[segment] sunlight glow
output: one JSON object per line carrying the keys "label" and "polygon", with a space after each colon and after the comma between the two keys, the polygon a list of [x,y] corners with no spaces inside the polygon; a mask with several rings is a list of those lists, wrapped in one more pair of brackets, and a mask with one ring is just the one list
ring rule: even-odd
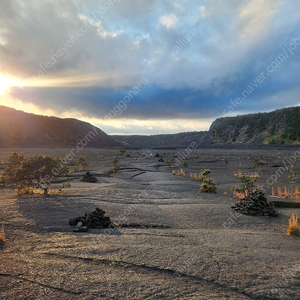
{"label": "sunlight glow", "polygon": [[17,81],[11,78],[6,77],[0,74],[0,95],[4,94],[10,87],[17,86],[23,86],[24,84],[24,83]]}

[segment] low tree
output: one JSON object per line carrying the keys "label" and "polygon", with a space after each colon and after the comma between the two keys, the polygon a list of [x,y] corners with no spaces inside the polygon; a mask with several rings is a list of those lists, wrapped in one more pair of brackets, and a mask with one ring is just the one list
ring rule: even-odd
{"label": "low tree", "polygon": [[26,193],[30,190],[32,191],[35,186],[44,190],[44,194],[48,194],[51,180],[54,176],[66,176],[69,172],[69,168],[63,165],[61,158],[57,157],[52,157],[44,155],[36,155],[30,158],[25,159],[23,154],[19,154],[14,152],[9,159],[7,168],[5,168],[1,176],[1,181],[5,182],[5,184],[17,184],[17,191],[19,194]]}
{"label": "low tree", "polygon": [[253,191],[255,189],[257,189],[256,185],[256,181],[261,177],[257,174],[248,174],[244,172],[239,172],[235,174],[234,173],[234,177],[241,183],[240,187],[235,186],[233,187],[232,188],[233,193],[237,195],[241,195],[242,197],[246,197],[250,195]]}

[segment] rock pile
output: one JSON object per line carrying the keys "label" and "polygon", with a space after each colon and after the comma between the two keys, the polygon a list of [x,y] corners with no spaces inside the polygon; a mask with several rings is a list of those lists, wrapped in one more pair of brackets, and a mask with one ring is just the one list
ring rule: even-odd
{"label": "rock pile", "polygon": [[80,180],[80,181],[93,183],[97,182],[97,177],[94,175],[90,174],[90,172],[87,172]]}
{"label": "rock pile", "polygon": [[85,213],[85,215],[81,217],[73,218],[69,219],[69,225],[72,226],[82,227],[91,228],[96,228],[100,229],[103,228],[114,227],[114,226],[109,217],[104,216],[105,212],[99,208],[96,208],[95,210],[90,213]]}
{"label": "rock pile", "polygon": [[243,214],[257,216],[277,216],[277,213],[274,208],[269,205],[266,198],[265,197],[263,192],[259,190],[256,190],[243,199],[240,200],[233,206],[231,208]]}

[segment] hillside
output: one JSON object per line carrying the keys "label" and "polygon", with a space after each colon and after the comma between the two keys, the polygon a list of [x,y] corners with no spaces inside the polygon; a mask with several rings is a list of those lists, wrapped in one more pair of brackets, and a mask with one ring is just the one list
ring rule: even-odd
{"label": "hillside", "polygon": [[278,110],[268,113],[260,113],[231,117],[220,118],[214,121],[209,131],[212,139],[212,144],[236,144],[240,143],[257,144],[298,144],[300,140],[300,107],[291,107]]}
{"label": "hillside", "polygon": [[186,132],[175,134],[168,134],[147,136],[139,135],[124,136],[118,135],[113,137],[125,146],[144,147],[158,147],[181,148],[189,146],[192,142],[196,142],[199,147],[209,147],[219,145],[236,146],[244,144],[255,145],[274,145],[278,144],[283,145],[298,144],[300,141],[300,107],[291,107],[278,110],[268,113],[260,113],[244,115],[233,117],[218,118],[212,124],[208,132]]}
{"label": "hillside", "polygon": [[93,127],[91,124],[74,119],[63,119],[55,117],[50,117],[31,114],[27,113],[3,106],[0,106],[0,147],[46,147],[69,146],[75,147],[82,140],[85,147],[107,147],[122,146],[120,144],[101,130],[101,129]]}
{"label": "hillside", "polygon": [[163,147],[178,148],[190,146],[191,142],[195,142],[199,144],[203,144],[203,139],[207,136],[207,132],[182,132],[184,133],[172,134],[168,134],[152,135],[148,136],[144,135],[115,135],[113,136],[117,141],[122,142],[124,146],[130,146],[147,148],[156,147]]}
{"label": "hillside", "polygon": [[94,127],[89,123],[73,119],[63,119],[55,117],[40,116],[26,113],[10,108],[4,106],[0,106],[0,147],[52,147],[75,146],[82,140],[87,141],[86,147],[122,147],[157,148],[184,148],[189,146],[192,142],[196,142],[199,147],[208,147],[220,145],[224,145],[231,146],[245,144],[253,145],[300,144],[300,107],[294,107],[286,108],[267,113],[260,113],[230,117],[219,118],[214,121],[208,131],[190,132],[186,132],[174,134],[164,134],[147,136],[143,135],[133,135],[125,136],[121,135],[109,136],[100,129]]}

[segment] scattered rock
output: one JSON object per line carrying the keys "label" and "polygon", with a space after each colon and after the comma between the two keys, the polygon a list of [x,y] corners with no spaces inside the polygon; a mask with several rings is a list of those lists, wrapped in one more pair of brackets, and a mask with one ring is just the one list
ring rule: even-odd
{"label": "scattered rock", "polygon": [[159,162],[163,162],[165,161],[161,158],[157,161]]}
{"label": "scattered rock", "polygon": [[88,230],[88,228],[86,227],[79,227],[75,229],[74,228],[73,232],[87,232]]}
{"label": "scattered rock", "polygon": [[158,153],[153,156],[155,157],[160,157],[160,155]]}
{"label": "scattered rock", "polygon": [[263,192],[259,190],[255,190],[255,191],[243,199],[239,200],[232,208],[236,211],[238,211],[243,214],[257,216],[257,215],[262,216],[277,216],[277,213],[274,208],[269,205],[266,198],[265,197]]}
{"label": "scattered rock", "polygon": [[76,226],[77,227],[82,227],[83,223],[82,222],[78,222]]}
{"label": "scattered rock", "polygon": [[81,217],[73,218],[69,219],[69,225],[78,227],[78,229],[86,227],[89,228],[110,228],[114,227],[114,226],[109,217],[103,216],[105,215],[105,211],[101,210],[100,208],[96,208],[95,210],[90,213],[85,213],[85,215]]}
{"label": "scattered rock", "polygon": [[96,176],[91,174],[89,173],[91,172],[87,172],[80,180],[80,181],[94,183],[98,181]]}
{"label": "scattered rock", "polygon": [[126,157],[131,157],[130,154],[127,154]]}

